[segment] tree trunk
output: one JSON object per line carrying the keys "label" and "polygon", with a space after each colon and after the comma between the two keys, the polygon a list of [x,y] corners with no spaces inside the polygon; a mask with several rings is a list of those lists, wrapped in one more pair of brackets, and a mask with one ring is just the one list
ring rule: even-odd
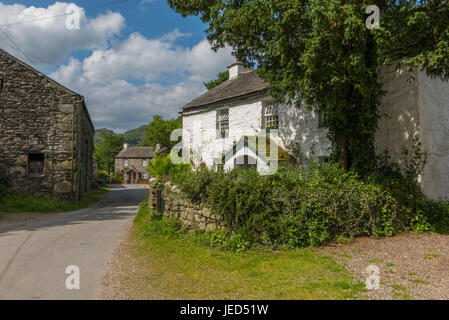
{"label": "tree trunk", "polygon": [[349,144],[349,140],[347,136],[343,135],[338,139],[338,143],[337,150],[338,150],[337,157],[338,161],[342,167],[346,170],[349,170],[351,166],[352,162],[352,156],[350,152]]}

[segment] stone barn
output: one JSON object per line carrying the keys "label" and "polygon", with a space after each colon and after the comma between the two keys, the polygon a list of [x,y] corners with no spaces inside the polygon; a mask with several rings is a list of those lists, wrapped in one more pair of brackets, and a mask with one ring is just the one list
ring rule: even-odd
{"label": "stone barn", "polygon": [[58,83],[1,49],[0,50],[0,161],[9,176],[9,184],[14,190],[38,197],[45,196],[56,196],[62,199],[77,202],[81,196],[91,188],[93,175],[93,168],[94,128],[83,97]]}

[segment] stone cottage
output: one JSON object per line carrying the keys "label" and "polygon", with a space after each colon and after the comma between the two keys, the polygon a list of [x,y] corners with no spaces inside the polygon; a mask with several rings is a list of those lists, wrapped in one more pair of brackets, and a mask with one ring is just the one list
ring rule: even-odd
{"label": "stone cottage", "polygon": [[[311,158],[324,163],[329,161],[331,142],[327,137],[325,114],[319,114],[306,108],[297,108],[289,104],[279,104],[266,92],[271,86],[258,76],[255,70],[244,70],[242,64],[237,62],[229,67],[229,79],[223,83],[190,102],[182,108],[183,126],[182,142],[183,154],[188,156],[196,165],[203,162],[210,168],[229,170],[239,165],[254,165],[262,173],[273,165],[273,157],[268,150],[288,150],[292,156],[292,150],[300,151],[300,157]],[[429,78],[424,72],[416,71],[411,74],[393,65],[383,68],[382,81],[388,93],[384,96],[381,111],[384,115],[379,123],[379,129],[376,136],[376,146],[378,153],[388,149],[393,160],[400,161],[402,146],[411,149],[415,136],[419,135],[424,151],[427,155],[427,163],[420,178],[423,189],[430,197],[449,200],[449,82]],[[264,148],[260,151],[250,147],[259,144],[254,141],[269,131],[270,141],[282,148]],[[242,137],[247,137],[248,143],[242,142]]]}
{"label": "stone cottage", "polygon": [[83,97],[58,83],[0,48],[0,162],[9,175],[9,185],[16,190],[35,196],[56,196],[65,200],[78,201],[82,195],[90,189],[92,184],[92,169],[94,128]]}
{"label": "stone cottage", "polygon": [[129,147],[126,142],[123,149],[116,155],[115,160],[115,172],[121,174],[123,178],[124,184],[135,184],[142,183],[147,184],[149,181],[149,175],[146,170],[148,163],[153,159],[154,155],[153,148],[149,147]]}

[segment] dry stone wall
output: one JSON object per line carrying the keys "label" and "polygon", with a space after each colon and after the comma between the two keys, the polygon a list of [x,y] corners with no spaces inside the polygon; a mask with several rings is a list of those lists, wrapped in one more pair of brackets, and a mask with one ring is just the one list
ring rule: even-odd
{"label": "dry stone wall", "polygon": [[171,218],[178,219],[186,229],[193,231],[194,230],[211,231],[216,229],[222,225],[222,220],[211,212],[210,208],[204,205],[194,204],[183,195],[178,186],[175,185],[169,182],[164,183],[156,182],[152,182],[150,186],[149,203],[150,209],[160,211],[163,207],[163,216],[166,218]]}

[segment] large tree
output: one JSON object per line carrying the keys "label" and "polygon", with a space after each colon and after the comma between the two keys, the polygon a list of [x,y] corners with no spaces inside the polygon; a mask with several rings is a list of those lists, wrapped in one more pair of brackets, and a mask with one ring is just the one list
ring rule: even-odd
{"label": "large tree", "polygon": [[148,125],[146,133],[145,144],[154,148],[159,144],[161,148],[165,148],[169,152],[172,147],[179,142],[170,140],[170,136],[173,130],[177,129],[182,127],[182,118],[180,117],[176,119],[168,120],[164,120],[160,115],[155,115],[152,120]]}
{"label": "large tree", "polygon": [[[397,0],[168,0],[169,5],[184,16],[199,15],[203,21],[209,24],[207,35],[213,49],[217,50],[227,45],[234,49],[236,57],[247,66],[258,66],[258,74],[273,85],[269,92],[281,101],[292,100],[299,106],[303,104],[326,114],[330,138],[333,143],[333,156],[346,168],[354,168],[361,171],[369,171],[374,163],[374,137],[379,116],[378,108],[383,92],[379,77],[380,65],[400,60],[411,68],[422,68],[430,75],[449,79],[449,7],[446,0],[413,1]],[[380,10],[380,29],[367,29],[366,24],[366,7],[376,4]]]}
{"label": "large tree", "polygon": [[114,167],[115,160],[115,156],[122,150],[125,140],[122,136],[117,135],[106,132],[102,132],[100,135],[100,141],[95,147],[94,155],[98,158],[98,165],[101,170],[105,170],[110,175]]}

